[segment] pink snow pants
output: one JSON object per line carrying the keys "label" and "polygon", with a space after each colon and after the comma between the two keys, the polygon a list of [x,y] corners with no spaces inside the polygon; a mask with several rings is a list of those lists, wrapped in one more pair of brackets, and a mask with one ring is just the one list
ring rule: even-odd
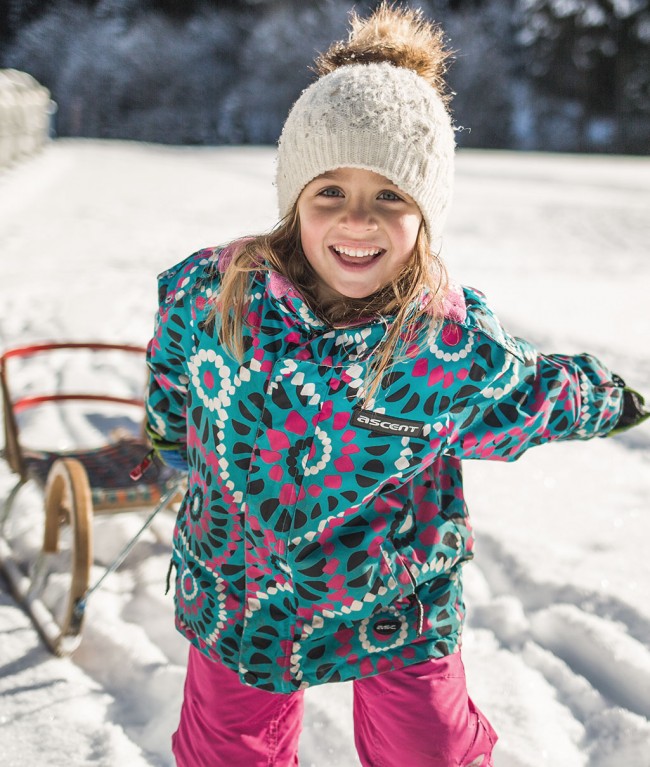
{"label": "pink snow pants", "polygon": [[[463,664],[459,653],[444,658],[435,659],[354,682],[354,722],[356,747],[362,767],[493,767],[491,753],[498,736],[468,696]],[[298,765],[298,743],[302,725],[303,693],[276,694],[243,685],[234,671],[208,659],[192,646],[190,653],[179,728],[172,738],[173,750],[178,767],[293,767]]]}

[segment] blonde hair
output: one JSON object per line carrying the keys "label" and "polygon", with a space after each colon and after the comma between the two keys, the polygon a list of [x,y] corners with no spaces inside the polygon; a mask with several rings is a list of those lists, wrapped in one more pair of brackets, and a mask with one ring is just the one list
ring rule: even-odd
{"label": "blonde hair", "polygon": [[446,269],[437,254],[431,252],[425,228],[421,225],[411,257],[397,276],[379,291],[363,299],[355,299],[342,296],[324,302],[318,298],[318,278],[303,252],[300,236],[300,222],[296,204],[291,214],[270,232],[233,245],[232,257],[226,269],[210,315],[210,320],[217,322],[220,340],[236,360],[241,362],[244,356],[244,327],[250,296],[251,274],[274,270],[288,279],[299,291],[316,316],[331,327],[341,327],[364,318],[392,319],[388,333],[372,354],[368,378],[364,387],[365,401],[373,398],[387,369],[405,355],[409,345],[416,337],[437,332],[443,316],[443,303],[447,285]]}

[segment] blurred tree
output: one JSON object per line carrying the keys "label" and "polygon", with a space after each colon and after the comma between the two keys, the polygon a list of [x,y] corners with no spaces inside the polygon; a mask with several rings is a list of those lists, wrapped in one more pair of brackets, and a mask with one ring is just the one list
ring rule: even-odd
{"label": "blurred tree", "polygon": [[450,39],[449,46],[456,53],[449,72],[449,83],[455,94],[452,104],[455,121],[459,128],[457,139],[459,146],[504,148],[512,146],[514,135],[513,119],[512,62],[516,48],[512,30],[512,10],[514,0],[491,2],[484,0],[447,0],[447,2],[432,2],[430,15],[434,18],[439,17],[443,5],[449,7],[444,18],[444,28]]}
{"label": "blurred tree", "polygon": [[[95,7],[97,17],[109,17],[134,18],[140,15],[153,11],[176,18],[186,19],[196,14],[200,9],[209,4],[202,0],[82,0]],[[222,2],[222,6],[232,5],[232,3]]]}
{"label": "blurred tree", "polygon": [[[289,109],[300,93],[314,77],[309,68],[317,52],[325,50],[333,40],[345,34],[347,26],[347,12],[350,7],[348,0],[328,0],[320,3],[306,4],[297,0],[266,2],[267,8],[256,15],[254,24],[241,49],[238,64],[238,79],[225,100],[220,120],[220,134],[229,143],[272,143],[277,140]],[[375,3],[359,3],[357,9],[362,13]]]}
{"label": "blurred tree", "polygon": [[18,30],[22,27],[40,16],[54,3],[54,0],[0,0],[0,41],[7,42],[14,38]]}
{"label": "blurred tree", "polygon": [[647,152],[649,147],[650,87],[650,14],[647,0],[519,0],[516,11],[517,37],[523,53],[520,59],[520,75],[531,83],[539,114],[534,144],[552,149]]}

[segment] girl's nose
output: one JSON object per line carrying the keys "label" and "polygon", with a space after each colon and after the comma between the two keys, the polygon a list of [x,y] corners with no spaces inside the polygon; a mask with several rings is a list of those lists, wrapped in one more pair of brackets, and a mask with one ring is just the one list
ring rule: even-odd
{"label": "girl's nose", "polygon": [[362,201],[351,201],[346,207],[343,214],[343,225],[352,230],[361,230],[365,231],[376,228],[376,222],[371,207]]}

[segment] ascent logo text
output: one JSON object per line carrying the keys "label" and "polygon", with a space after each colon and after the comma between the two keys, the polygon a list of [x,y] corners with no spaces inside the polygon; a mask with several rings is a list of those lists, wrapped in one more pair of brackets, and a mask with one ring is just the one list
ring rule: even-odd
{"label": "ascent logo text", "polygon": [[371,411],[356,410],[352,419],[352,424],[365,429],[387,434],[394,433],[406,434],[410,436],[421,436],[423,431],[424,423],[405,419],[392,418],[388,416],[380,415]]}

